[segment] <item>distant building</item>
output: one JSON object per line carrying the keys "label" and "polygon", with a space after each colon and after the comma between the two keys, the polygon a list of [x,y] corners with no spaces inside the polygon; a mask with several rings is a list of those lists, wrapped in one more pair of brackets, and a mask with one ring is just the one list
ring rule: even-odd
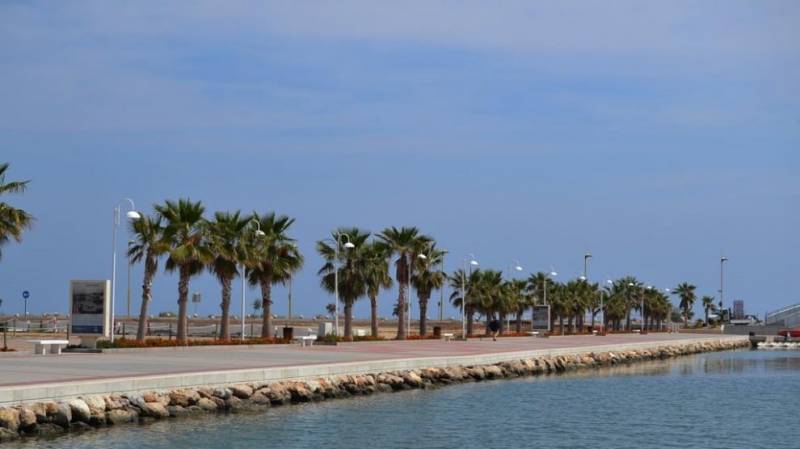
{"label": "distant building", "polygon": [[800,326],[800,304],[794,304],[768,313],[765,320],[767,325],[773,325],[791,327]]}
{"label": "distant building", "polygon": [[744,307],[744,301],[742,300],[734,300],[733,303],[733,319],[741,319],[745,318]]}

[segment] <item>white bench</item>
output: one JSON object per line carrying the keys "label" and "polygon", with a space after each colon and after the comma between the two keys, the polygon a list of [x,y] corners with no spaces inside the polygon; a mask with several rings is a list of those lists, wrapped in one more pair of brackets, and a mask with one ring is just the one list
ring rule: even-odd
{"label": "white bench", "polygon": [[539,331],[531,331],[527,332],[528,335],[536,337],[539,336]]}
{"label": "white bench", "polygon": [[316,341],[317,337],[318,336],[311,334],[313,335],[298,336],[292,337],[294,338],[292,339],[297,341],[304,347],[308,344],[309,346],[313,346],[314,341]]}
{"label": "white bench", "polygon": [[443,339],[446,341],[450,341],[453,339],[454,335],[453,333],[445,333],[441,334]]}
{"label": "white bench", "polygon": [[34,354],[46,355],[47,353],[59,355],[61,354],[61,349],[69,344],[69,340],[28,340],[28,342],[35,344],[34,350]]}

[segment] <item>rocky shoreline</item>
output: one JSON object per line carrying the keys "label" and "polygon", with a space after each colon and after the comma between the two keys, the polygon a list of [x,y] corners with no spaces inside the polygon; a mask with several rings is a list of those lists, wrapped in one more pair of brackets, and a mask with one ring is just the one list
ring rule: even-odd
{"label": "rocky shoreline", "polygon": [[354,375],[342,375],[311,380],[290,380],[173,390],[85,396],[59,402],[41,402],[0,408],[0,443],[24,438],[51,437],[72,432],[88,431],[101,427],[137,423],[209,413],[235,413],[254,410],[262,410],[270,407],[386,392],[431,388],[453,384],[486,380],[552,374],[660,359],[666,359],[704,352],[718,351],[749,347],[748,340],[721,340],[697,343],[662,345],[650,349],[628,350],[617,352],[588,353],[512,360],[488,365],[458,366]]}

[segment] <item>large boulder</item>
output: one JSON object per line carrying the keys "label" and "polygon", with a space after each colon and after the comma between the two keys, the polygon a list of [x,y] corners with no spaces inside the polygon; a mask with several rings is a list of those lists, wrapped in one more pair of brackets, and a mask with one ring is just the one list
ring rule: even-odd
{"label": "large boulder", "polygon": [[423,381],[421,377],[417,373],[413,371],[409,371],[403,374],[403,379],[404,383],[409,386],[415,388],[419,388],[423,385]]}
{"label": "large boulder", "polygon": [[493,365],[490,365],[483,367],[485,377],[491,379],[504,377],[503,370],[499,366]]}
{"label": "large boulder", "polygon": [[314,396],[312,392],[307,385],[301,382],[293,383],[289,388],[292,402],[308,402],[312,401]]}
{"label": "large boulder", "polygon": [[265,395],[260,389],[254,393],[249,399],[255,404],[265,406],[270,406],[271,402],[270,398]]}
{"label": "large boulder", "polygon": [[140,407],[141,409],[142,416],[149,417],[157,419],[161,419],[169,417],[169,413],[165,406],[160,402],[147,402],[142,406]]}
{"label": "large boulder", "polygon": [[80,399],[73,399],[68,402],[69,408],[70,406],[73,421],[77,421],[81,422],[88,423],[91,417],[91,411],[89,407],[84,400]]}
{"label": "large boulder", "polygon": [[36,417],[38,423],[42,423],[49,422],[49,419],[47,415],[47,405],[44,403],[36,403],[29,406],[32,412],[33,411]]}
{"label": "large boulder", "polygon": [[201,396],[195,391],[189,390],[174,390],[169,393],[170,405],[180,406],[184,408],[197,403]]}
{"label": "large boulder", "polygon": [[113,425],[135,422],[138,418],[138,412],[131,408],[124,408],[120,409],[114,409],[106,412],[106,419],[108,424]]}
{"label": "large boulder", "polygon": [[33,427],[37,422],[37,417],[35,413],[31,408],[27,407],[21,407],[19,410],[19,425],[20,429],[26,430]]}
{"label": "large boulder", "polygon": [[[105,396],[103,399],[105,403],[105,410],[111,410],[122,409],[128,406],[130,403],[128,400],[118,395],[111,395],[109,396]],[[90,403],[90,409],[92,406]]]}
{"label": "large boulder", "polygon": [[288,403],[291,401],[291,393],[284,383],[273,383],[268,387],[261,390],[270,400],[273,405],[280,405]]}
{"label": "large boulder", "polygon": [[246,399],[250,398],[253,394],[253,388],[249,386],[244,384],[239,384],[241,385],[236,385],[229,387],[230,392],[231,390],[232,395],[240,399]]}
{"label": "large boulder", "polygon": [[82,397],[83,401],[87,404],[92,415],[96,416],[99,415],[104,415],[106,410],[106,401],[103,396],[97,395],[92,395],[90,396]]}
{"label": "large boulder", "polygon": [[0,427],[4,428],[16,433],[19,429],[20,421],[19,410],[12,408],[0,408]]}
{"label": "large boulder", "polygon": [[72,416],[71,407],[66,402],[61,402],[57,403],[47,403],[47,418],[53,423],[64,428],[68,428],[70,423],[72,420]]}
{"label": "large boulder", "polygon": [[0,427],[0,443],[12,441],[20,438],[20,434],[16,432],[4,427]]}
{"label": "large boulder", "polygon": [[218,407],[217,406],[216,402],[208,398],[202,398],[198,400],[197,405],[198,406],[204,410],[209,411],[216,411]]}

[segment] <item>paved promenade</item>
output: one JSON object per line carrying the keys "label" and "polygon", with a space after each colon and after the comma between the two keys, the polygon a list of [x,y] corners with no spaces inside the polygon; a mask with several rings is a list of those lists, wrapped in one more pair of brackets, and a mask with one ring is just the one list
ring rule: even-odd
{"label": "paved promenade", "polygon": [[66,397],[71,395],[103,393],[263,380],[273,380],[432,366],[489,363],[516,358],[562,353],[622,350],[709,339],[743,338],[718,335],[672,334],[652,334],[644,335],[573,336],[544,338],[502,338],[495,342],[490,339],[446,342],[436,341],[379,342],[307,347],[280,345],[252,348],[239,347],[178,349],[96,354],[64,354],[60,356],[42,356],[26,355],[0,356],[0,404],[14,402]]}

